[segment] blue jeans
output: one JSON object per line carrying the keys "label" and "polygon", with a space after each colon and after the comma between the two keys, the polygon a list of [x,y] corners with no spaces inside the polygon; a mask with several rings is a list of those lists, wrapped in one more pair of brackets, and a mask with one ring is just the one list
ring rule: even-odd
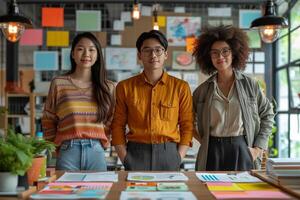
{"label": "blue jeans", "polygon": [[57,156],[56,169],[59,170],[66,170],[71,171],[84,170],[107,171],[107,167],[105,157],[104,150],[99,140],[97,139],[73,139],[71,140],[64,141],[60,147],[58,157]]}

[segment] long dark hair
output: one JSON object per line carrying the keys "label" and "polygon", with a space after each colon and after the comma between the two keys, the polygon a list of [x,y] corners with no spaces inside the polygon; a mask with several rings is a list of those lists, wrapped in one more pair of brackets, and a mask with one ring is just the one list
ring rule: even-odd
{"label": "long dark hair", "polygon": [[217,27],[206,27],[197,40],[194,50],[193,55],[195,56],[196,60],[199,65],[202,72],[209,75],[218,70],[213,66],[210,54],[211,47],[213,43],[219,41],[223,41],[227,43],[230,47],[232,52],[233,58],[232,63],[232,67],[239,70],[244,70],[245,68],[249,53],[249,49],[248,42],[249,40],[247,34],[242,30],[238,28],[234,27],[230,25],[226,26],[222,25]]}
{"label": "long dark hair", "polygon": [[98,40],[92,33],[88,32],[84,32],[79,34],[74,37],[72,44],[70,57],[71,63],[71,70],[65,74],[70,74],[74,73],[76,69],[76,65],[75,61],[72,56],[75,47],[81,39],[86,38],[92,41],[95,46],[97,50],[97,59],[93,66],[91,67],[92,75],[93,94],[94,94],[97,102],[98,108],[98,117],[97,122],[103,122],[105,123],[108,119],[113,110],[112,101],[112,96],[110,92],[109,84],[107,78],[107,74],[105,66],[104,58],[102,53],[102,49],[100,44]]}

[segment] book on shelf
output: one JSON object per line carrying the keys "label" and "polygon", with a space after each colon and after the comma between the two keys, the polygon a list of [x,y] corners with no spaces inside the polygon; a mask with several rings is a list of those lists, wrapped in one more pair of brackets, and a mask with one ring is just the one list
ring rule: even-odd
{"label": "book on shelf", "polygon": [[269,158],[267,161],[266,170],[266,174],[272,179],[280,185],[295,185],[300,184],[300,159],[292,158]]}
{"label": "book on shelf", "polygon": [[273,170],[299,170],[300,168],[300,159],[292,158],[268,158],[266,164],[266,169],[267,173]]}
{"label": "book on shelf", "polygon": [[268,158],[267,160],[267,164],[276,165],[300,165],[300,159],[298,158]]}

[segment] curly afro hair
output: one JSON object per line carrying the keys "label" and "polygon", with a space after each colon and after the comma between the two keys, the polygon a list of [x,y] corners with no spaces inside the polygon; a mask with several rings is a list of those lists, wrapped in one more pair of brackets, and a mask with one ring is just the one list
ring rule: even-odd
{"label": "curly afro hair", "polygon": [[230,46],[232,53],[233,58],[232,63],[232,67],[240,70],[244,70],[245,68],[249,53],[248,37],[246,33],[240,29],[232,26],[231,25],[227,26],[222,25],[217,27],[209,27],[204,30],[198,38],[196,42],[193,54],[196,60],[200,67],[200,70],[205,74],[210,75],[217,71],[213,65],[210,54],[211,46],[217,41],[224,41]]}

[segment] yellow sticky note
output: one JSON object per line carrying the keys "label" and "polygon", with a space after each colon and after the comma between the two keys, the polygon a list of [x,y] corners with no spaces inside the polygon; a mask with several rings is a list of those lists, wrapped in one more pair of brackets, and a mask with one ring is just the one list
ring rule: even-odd
{"label": "yellow sticky note", "polygon": [[243,191],[243,189],[239,187],[239,186],[234,183],[223,183],[219,182],[221,183],[207,183],[207,186],[210,191]]}
{"label": "yellow sticky note", "polygon": [[69,46],[69,32],[67,31],[48,31],[47,34],[47,46],[56,46],[65,47]]}
{"label": "yellow sticky note", "polygon": [[164,16],[158,16],[157,18],[159,27],[165,27],[166,25],[166,17]]}
{"label": "yellow sticky note", "polygon": [[275,190],[277,189],[269,184],[265,183],[237,183],[238,186],[244,190],[248,191],[255,190]]}

